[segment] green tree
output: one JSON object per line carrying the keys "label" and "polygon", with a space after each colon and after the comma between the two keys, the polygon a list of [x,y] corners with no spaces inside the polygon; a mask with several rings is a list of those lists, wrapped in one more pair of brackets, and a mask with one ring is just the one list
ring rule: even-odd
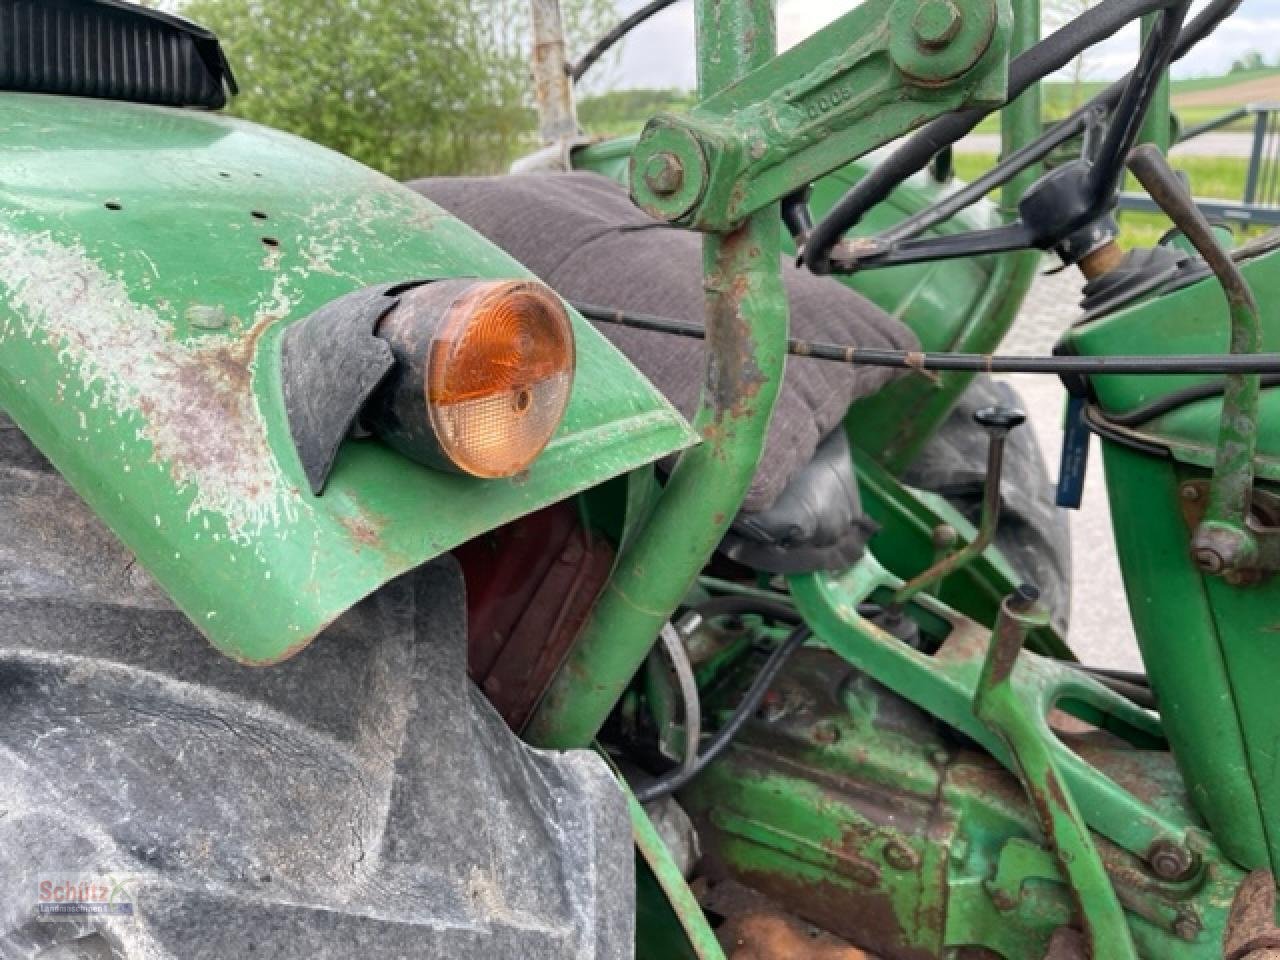
{"label": "green tree", "polygon": [[1232,74],[1236,73],[1253,71],[1263,69],[1266,65],[1265,61],[1261,53],[1257,51],[1249,51],[1240,58],[1233,61],[1228,72]]}
{"label": "green tree", "polygon": [[[242,90],[229,109],[236,114],[320,142],[398,178],[446,173],[499,171],[531,143],[534,127],[528,65],[529,28],[526,0],[308,0],[187,0],[179,12],[215,31],[221,37]],[[597,33],[613,16],[613,0],[566,0],[565,15],[571,41]]]}
{"label": "green tree", "polygon": [[[1044,0],[1042,7],[1042,28],[1045,33],[1059,29],[1084,14],[1095,5],[1096,0]],[[1091,50],[1084,50],[1072,60],[1067,70],[1070,86],[1070,101],[1069,108],[1073,110],[1082,104],[1084,97],[1084,83],[1091,71]]]}

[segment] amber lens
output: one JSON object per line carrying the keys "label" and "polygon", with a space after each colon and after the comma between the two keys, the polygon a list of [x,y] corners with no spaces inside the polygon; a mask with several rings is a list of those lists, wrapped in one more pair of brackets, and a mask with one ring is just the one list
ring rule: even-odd
{"label": "amber lens", "polygon": [[448,309],[431,345],[425,385],[429,415],[442,451],[457,468],[479,477],[506,477],[526,469],[544,448],[558,426],[567,405],[574,369],[574,344],[571,324],[561,301],[544,286],[530,281],[478,282],[463,293]]}

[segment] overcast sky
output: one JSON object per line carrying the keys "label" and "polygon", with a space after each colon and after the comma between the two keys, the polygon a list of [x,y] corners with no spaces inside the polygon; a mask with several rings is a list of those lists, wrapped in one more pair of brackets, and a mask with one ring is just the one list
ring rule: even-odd
{"label": "overcast sky", "polygon": [[[682,0],[638,28],[626,39],[620,61],[601,78],[610,87],[662,87],[693,88],[695,80],[692,0]],[[1174,67],[1174,76],[1200,76],[1226,72],[1233,59],[1250,50],[1257,50],[1273,63],[1280,54],[1280,0],[1244,0],[1239,11],[1211,37],[1197,47]],[[793,44],[858,4],[858,0],[779,0],[779,39],[783,47]],[[1094,50],[1087,60],[1089,79],[1112,79],[1129,70],[1136,55],[1138,31],[1135,27],[1122,32]],[[624,15],[641,6],[646,0],[620,0],[619,9]],[[1192,6],[1195,13],[1207,0],[1199,0]]]}

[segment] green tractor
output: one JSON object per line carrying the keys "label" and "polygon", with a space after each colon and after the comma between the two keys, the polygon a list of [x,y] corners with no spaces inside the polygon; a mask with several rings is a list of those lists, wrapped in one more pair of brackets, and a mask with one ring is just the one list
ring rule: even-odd
{"label": "green tractor", "polygon": [[[0,0],[0,517],[0,958],[713,958],[1249,958],[1280,954],[1275,871],[1280,862],[1280,712],[1273,707],[1280,558],[1280,432],[1280,357],[1278,236],[1225,250],[1164,159],[1167,68],[1233,13],[1237,0],[1105,0],[1042,41],[1034,0],[871,0],[779,56],[772,0],[696,0],[699,101],[686,115],[657,115],[635,139],[592,142],[575,121],[571,83],[611,41],[671,0],[657,0],[570,66],[555,0],[531,0],[542,150],[508,176],[395,182],[319,146],[218,113],[236,85],[217,38],[187,21],[116,0]],[[1123,675],[1077,663],[1065,642],[1070,570],[1060,510],[1077,495],[1090,435],[1100,436],[1117,546],[1145,673]],[[997,355],[1045,250],[1088,278],[1080,316],[1049,357]],[[1037,82],[1138,18],[1145,36],[1134,70],[1063,121],[1041,130]],[[1012,394],[990,374],[1057,375],[1067,396],[1062,474],[1052,487]],[[1121,252],[1111,215],[1126,166],[1179,229],[1169,245]],[[1004,144],[999,164],[970,185],[948,176],[950,145],[999,111]]]}

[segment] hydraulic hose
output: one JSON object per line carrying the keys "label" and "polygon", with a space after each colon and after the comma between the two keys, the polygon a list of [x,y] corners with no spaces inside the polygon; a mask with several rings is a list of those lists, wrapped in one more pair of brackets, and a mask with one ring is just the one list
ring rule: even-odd
{"label": "hydraulic hose", "polygon": [[569,74],[572,81],[576,84],[588,70],[615,44],[633,29],[676,2],[676,0],[653,0],[627,17],[596,41],[570,69]]}

